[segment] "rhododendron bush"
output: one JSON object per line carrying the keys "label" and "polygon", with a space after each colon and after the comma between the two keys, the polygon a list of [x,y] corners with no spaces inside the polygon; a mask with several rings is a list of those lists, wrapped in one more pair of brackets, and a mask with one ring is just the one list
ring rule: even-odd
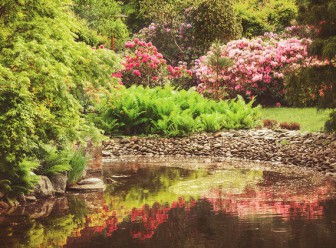
{"label": "rhododendron bush", "polygon": [[125,42],[125,60],[123,69],[116,73],[112,74],[113,77],[120,79],[120,84],[124,84],[127,88],[133,85],[156,86],[163,85],[171,81],[174,85],[174,80],[179,81],[177,80],[187,81],[191,79],[192,72],[188,70],[185,64],[181,64],[178,66],[174,66],[168,65],[162,54],[158,52],[157,48],[149,42],[140,41],[137,37],[132,41]]}
{"label": "rhododendron bush", "polygon": [[232,41],[221,47],[220,48],[220,58],[224,58],[231,60],[231,64],[220,68],[216,63],[211,62],[216,52],[214,47],[209,51],[207,55],[200,58],[195,69],[198,82],[198,91],[204,94],[209,94],[213,96],[219,95],[217,91],[224,91],[226,97],[231,98],[239,94],[248,99],[256,97],[257,101],[264,104],[273,104],[284,101],[284,94],[285,76],[287,71],[304,65],[308,65],[311,61],[307,54],[307,50],[310,40],[293,38],[284,39],[273,33],[267,33],[263,36],[254,38],[255,39],[243,39]]}

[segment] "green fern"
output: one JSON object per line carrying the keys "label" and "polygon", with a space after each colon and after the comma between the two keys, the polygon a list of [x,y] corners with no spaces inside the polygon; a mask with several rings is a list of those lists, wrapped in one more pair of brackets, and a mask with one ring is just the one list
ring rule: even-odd
{"label": "green fern", "polygon": [[235,99],[227,101],[218,101],[206,99],[193,89],[177,91],[171,85],[165,85],[164,87],[148,88],[133,86],[127,89],[122,89],[119,93],[120,97],[113,100],[112,104],[103,106],[101,112],[103,112],[101,125],[107,133],[136,134],[160,134],[166,136],[180,136],[189,134],[200,131],[207,131],[211,132],[226,128],[227,129],[250,128],[256,125],[258,121],[258,108],[253,107],[253,102],[246,104],[244,100],[239,96]]}
{"label": "green fern", "polygon": [[38,174],[45,175],[49,175],[61,173],[65,171],[70,171],[71,167],[69,163],[70,158],[69,157],[69,152],[64,150],[63,151],[59,151],[56,147],[49,145],[45,145],[42,149],[42,154],[40,154],[40,166],[37,170]]}

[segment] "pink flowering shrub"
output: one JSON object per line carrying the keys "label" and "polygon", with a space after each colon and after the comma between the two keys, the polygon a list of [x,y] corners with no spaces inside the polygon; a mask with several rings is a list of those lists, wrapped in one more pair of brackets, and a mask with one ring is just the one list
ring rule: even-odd
{"label": "pink flowering shrub", "polygon": [[[267,33],[263,36],[252,39],[244,39],[232,41],[221,47],[221,53],[220,57],[230,60],[232,63],[222,68],[218,71],[218,66],[209,65],[215,51],[210,50],[207,55],[200,58],[195,68],[198,81],[198,92],[205,94],[218,94],[218,90],[225,91],[227,97],[231,98],[240,95],[247,99],[256,98],[259,103],[270,105],[277,103],[283,102],[284,96],[285,75],[288,70],[303,66],[309,63],[310,59],[307,54],[307,50],[310,40],[293,38],[284,39],[275,34]],[[220,88],[216,87],[220,84]]]}
{"label": "pink flowering shrub", "polygon": [[152,87],[161,85],[161,86],[169,82],[176,86],[180,80],[191,80],[191,71],[187,69],[186,65],[182,64],[178,66],[174,66],[168,65],[162,54],[158,52],[157,48],[150,42],[140,41],[137,37],[132,41],[127,41],[125,44],[125,61],[123,64],[124,68],[119,72],[112,74],[112,77],[119,79],[119,83],[129,87],[132,85],[140,85]]}

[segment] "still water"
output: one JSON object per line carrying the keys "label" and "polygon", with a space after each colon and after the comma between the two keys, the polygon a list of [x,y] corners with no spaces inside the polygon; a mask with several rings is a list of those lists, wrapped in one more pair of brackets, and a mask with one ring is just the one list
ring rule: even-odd
{"label": "still water", "polygon": [[14,209],[0,215],[0,247],[144,247],[175,247],[196,248],[211,247],[215,248],[238,247],[260,248],[265,247],[294,247],[320,248],[336,247],[336,200],[334,183],[314,173],[297,171],[256,168],[223,167],[213,166],[196,169],[135,163],[116,163],[105,166],[103,176],[108,186],[104,193],[70,194],[64,197],[41,201]]}

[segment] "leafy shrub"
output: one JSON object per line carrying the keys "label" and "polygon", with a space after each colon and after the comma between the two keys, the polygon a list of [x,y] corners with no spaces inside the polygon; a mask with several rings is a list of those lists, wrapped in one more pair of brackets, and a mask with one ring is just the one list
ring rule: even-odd
{"label": "leafy shrub", "polygon": [[172,87],[167,85],[163,88],[157,87],[153,89],[133,86],[127,89],[121,89],[117,97],[110,101],[105,103],[100,106],[100,117],[97,125],[104,129],[109,134],[116,134],[116,133],[129,135],[138,134],[161,134],[167,136],[177,136],[186,135],[204,130],[209,131],[215,131],[223,129],[229,129],[250,128],[256,125],[258,118],[258,109],[252,107],[253,101],[247,104],[244,101],[241,97],[233,100],[216,102],[205,98],[195,91],[191,89],[187,91],[185,90],[177,91]]}
{"label": "leafy shrub", "polygon": [[51,175],[61,173],[67,171],[71,169],[69,162],[69,151],[67,150],[60,150],[62,151],[57,150],[57,148],[53,146],[47,145],[41,150],[39,155],[40,159],[40,165],[38,169],[36,170],[38,174],[43,175]]}
{"label": "leafy shrub", "polygon": [[243,29],[243,37],[251,37],[261,35],[267,32],[278,32],[283,30],[288,26],[290,26],[291,21],[296,18],[298,8],[296,4],[295,0],[274,0],[266,1],[244,0],[239,0],[233,5],[239,19],[241,20]]}
{"label": "leafy shrub", "polygon": [[38,177],[32,171],[38,167],[39,163],[36,161],[23,160],[15,166],[9,164],[2,161],[0,163],[0,192],[4,193],[8,198],[14,198],[22,193],[28,193],[31,188],[33,188],[34,184],[38,181]]}
{"label": "leafy shrub", "polygon": [[[83,43],[75,42],[75,32],[77,24],[68,6],[64,5],[64,1],[49,1],[35,0],[28,5],[13,1],[0,3],[1,14],[0,19],[1,38],[0,49],[0,127],[0,162],[1,170],[7,173],[1,173],[2,185],[8,185],[8,181],[11,181],[11,188],[15,193],[26,192],[33,182],[29,173],[33,168],[23,161],[36,161],[43,152],[43,147],[51,145],[58,151],[62,151],[74,142],[79,142],[90,136],[101,138],[99,131],[88,121],[85,114],[92,110],[93,104],[99,100],[100,95],[105,95],[112,91],[115,84],[110,75],[118,65],[118,57],[112,52],[105,49],[93,50]],[[43,160],[47,156],[41,156]],[[18,174],[21,178],[16,178]]]}
{"label": "leafy shrub", "polygon": [[119,2],[111,0],[112,1],[94,0],[74,0],[72,7],[73,11],[81,18],[86,20],[89,27],[103,37],[104,45],[110,45],[110,37],[115,36],[115,49],[121,49],[124,43],[127,39],[129,34],[128,33],[127,27],[121,18],[121,12],[122,10]]}
{"label": "leafy shrub", "polygon": [[[272,105],[278,102],[283,102],[284,94],[284,74],[287,69],[293,68],[310,63],[312,59],[307,56],[307,50],[310,40],[300,40],[295,38],[287,39],[281,39],[278,35],[270,33],[263,36],[248,40],[244,39],[232,41],[221,47],[213,46],[211,50],[197,62],[195,70],[199,82],[198,87],[198,91],[203,94],[218,95],[223,96],[223,90],[225,96],[232,98],[239,94],[248,99],[256,97],[257,102],[267,105]],[[220,59],[232,60],[232,64],[226,63],[226,66],[219,66]],[[215,56],[217,63],[212,63]]]}
{"label": "leafy shrub", "polygon": [[234,0],[215,0],[209,1],[203,0],[195,3],[190,9],[188,15],[190,22],[194,31],[193,34],[195,36],[196,46],[200,47],[204,50],[209,49],[212,43],[213,43],[217,40],[226,41],[226,42],[231,40],[240,38],[242,29],[240,24],[236,17],[234,10]]}

